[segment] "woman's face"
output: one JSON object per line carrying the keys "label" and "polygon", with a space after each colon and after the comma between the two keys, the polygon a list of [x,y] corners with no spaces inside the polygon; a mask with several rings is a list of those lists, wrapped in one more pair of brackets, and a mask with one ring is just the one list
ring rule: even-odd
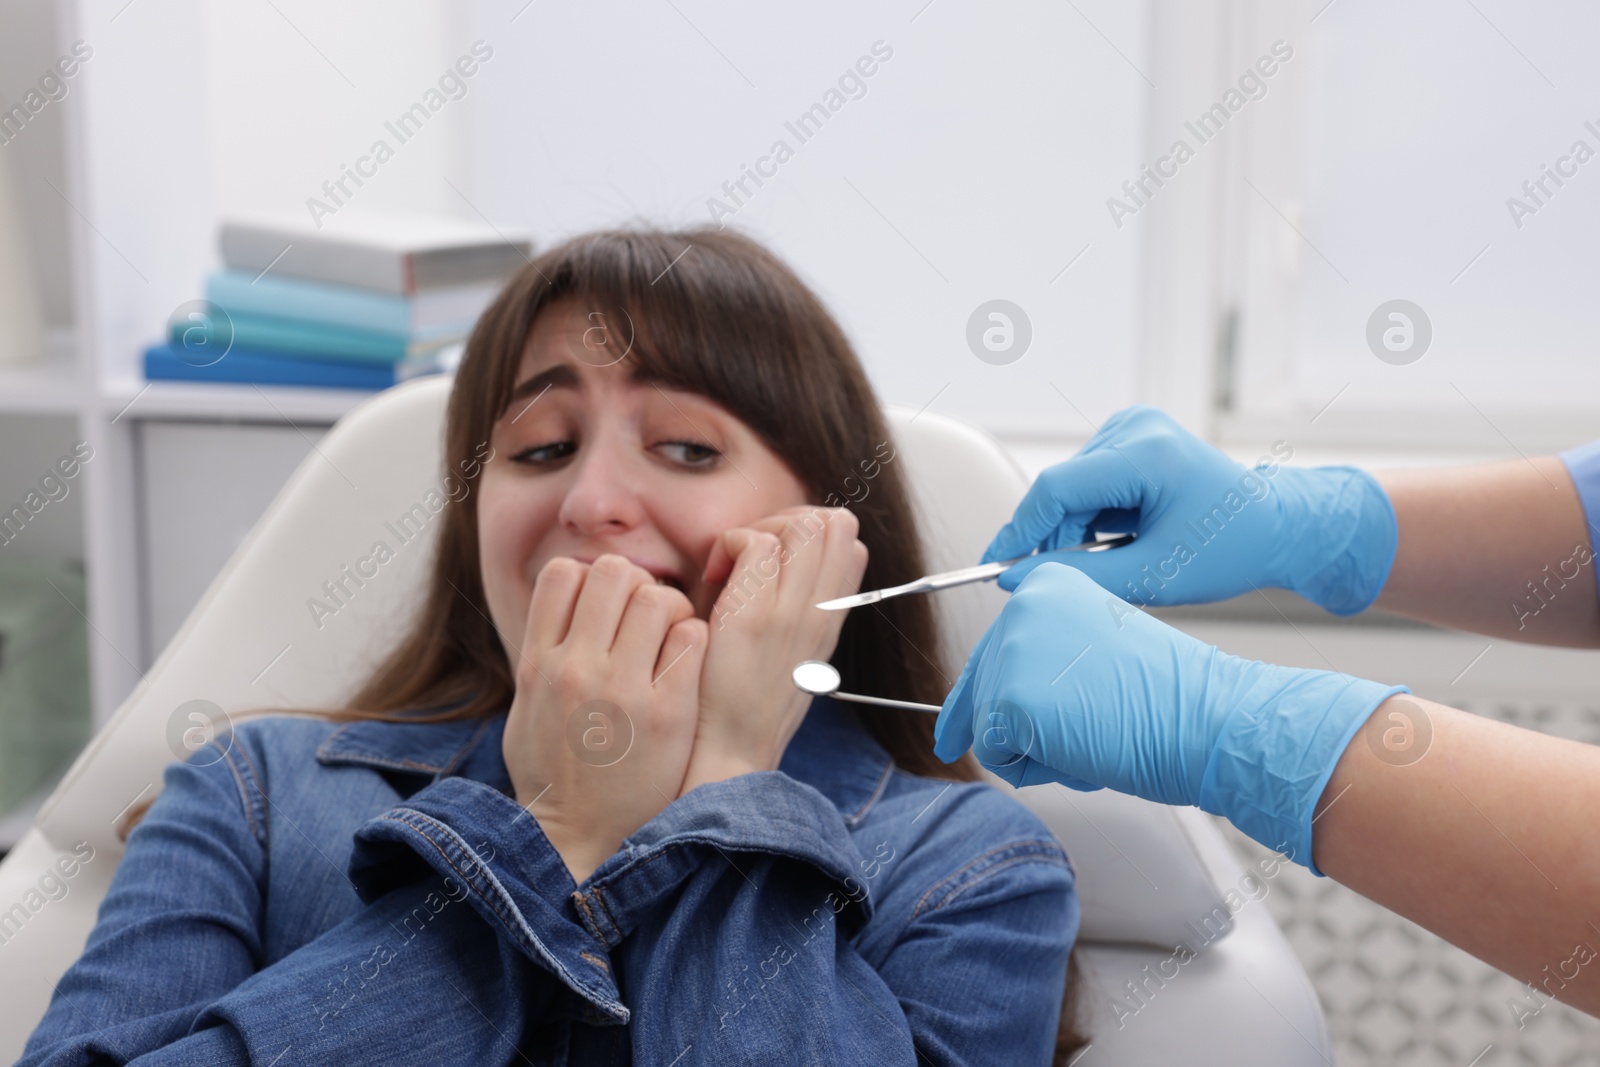
{"label": "woman's face", "polygon": [[616,360],[616,336],[602,334],[603,321],[586,315],[583,306],[570,298],[554,302],[537,316],[523,352],[512,400],[491,431],[492,457],[483,469],[477,505],[482,578],[493,621],[513,660],[519,650],[535,580],[545,562],[560,555],[591,563],[603,553],[618,553],[683,590],[700,618],[707,619],[721,587],[707,587],[701,576],[714,542],[726,530],[808,502],[805,489],[783,460],[738,419],[707,397],[632,380],[630,359]]}

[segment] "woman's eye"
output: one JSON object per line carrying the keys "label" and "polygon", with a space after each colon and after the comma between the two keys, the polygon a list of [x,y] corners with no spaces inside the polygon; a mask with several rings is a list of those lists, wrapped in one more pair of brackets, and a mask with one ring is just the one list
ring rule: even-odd
{"label": "woman's eye", "polygon": [[689,466],[704,467],[712,465],[721,454],[716,448],[696,442],[686,441],[667,441],[657,446],[679,462]]}
{"label": "woman's eye", "polygon": [[517,453],[512,458],[514,462],[551,463],[566,458],[577,448],[573,441],[561,441],[542,445],[532,446]]}

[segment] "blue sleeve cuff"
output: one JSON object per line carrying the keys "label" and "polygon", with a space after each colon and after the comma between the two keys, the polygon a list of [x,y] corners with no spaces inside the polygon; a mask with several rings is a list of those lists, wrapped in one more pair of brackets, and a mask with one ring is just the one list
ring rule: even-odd
{"label": "blue sleeve cuff", "polygon": [[[1574,484],[1583,509],[1591,554],[1595,551],[1595,532],[1600,529],[1600,440],[1564,451],[1558,454]],[[1600,592],[1600,567],[1596,567],[1597,592]]]}

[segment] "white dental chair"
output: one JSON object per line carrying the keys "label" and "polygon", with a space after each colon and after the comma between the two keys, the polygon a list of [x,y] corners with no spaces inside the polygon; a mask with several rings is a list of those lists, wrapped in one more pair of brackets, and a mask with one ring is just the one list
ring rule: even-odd
{"label": "white dental chair", "polygon": [[[0,1062],[14,1061],[46,1007],[54,983],[81,951],[122,851],[113,826],[128,808],[160,787],[162,768],[183,752],[183,731],[203,727],[188,701],[207,700],[230,713],[265,706],[333,706],[346,697],[401,633],[421,589],[437,523],[400,548],[336,615],[314,622],[306,601],[387,533],[386,526],[442,484],[442,423],[450,379],[427,378],[390,389],[345,416],[295,472],[138,687],[76,761],[28,833],[0,866]],[[1194,809],[1167,809],[1107,791],[1083,794],[1047,785],[1016,794],[1050,824],[1074,859],[1082,902],[1092,1043],[1077,1065],[1307,1065],[1334,1062],[1323,1014],[1306,975],[1243,871],[1208,818]],[[1026,478],[992,437],[948,417],[889,408],[898,456],[910,476],[934,570],[972,563],[1026,489]],[[988,583],[939,594],[948,644],[940,652],[951,680],[1006,596]],[[1192,961],[1173,956],[1179,941],[1195,948],[1226,926]]]}

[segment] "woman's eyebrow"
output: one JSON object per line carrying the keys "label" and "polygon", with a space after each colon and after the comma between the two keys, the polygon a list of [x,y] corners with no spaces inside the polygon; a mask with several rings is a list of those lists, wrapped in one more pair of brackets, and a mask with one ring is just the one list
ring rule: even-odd
{"label": "woman's eyebrow", "polygon": [[509,399],[513,401],[532,395],[537,395],[549,388],[579,388],[578,373],[568,364],[558,364],[552,367],[533,375],[516,386]]}

